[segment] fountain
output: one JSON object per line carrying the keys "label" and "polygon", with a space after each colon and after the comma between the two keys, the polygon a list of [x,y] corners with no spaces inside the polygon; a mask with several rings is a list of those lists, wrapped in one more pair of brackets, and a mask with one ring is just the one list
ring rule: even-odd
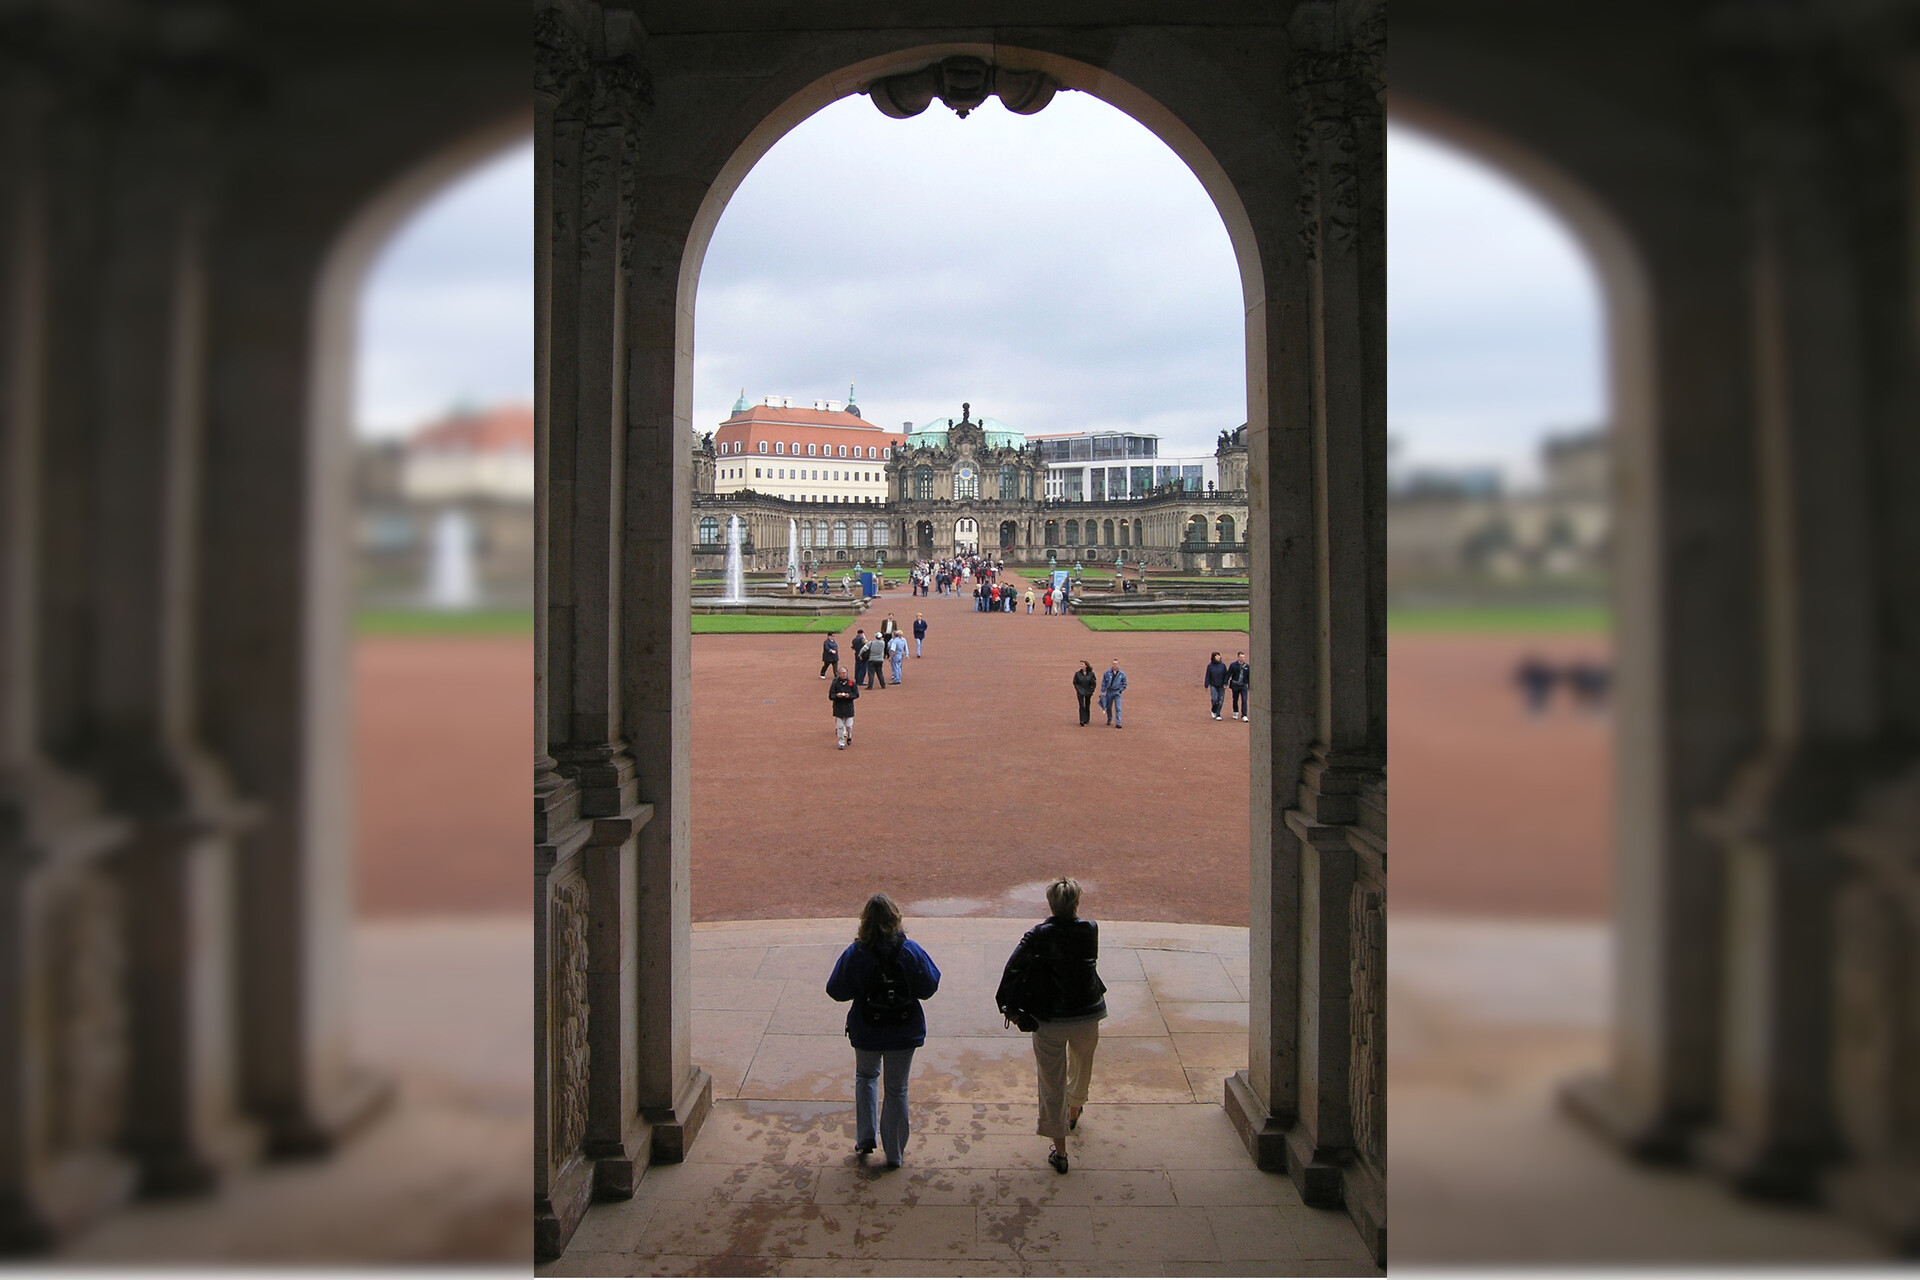
{"label": "fountain", "polygon": [[479,601],[473,572],[471,523],[465,512],[450,506],[440,512],[436,525],[433,552],[426,592],[426,603],[434,609],[455,610],[472,609]]}
{"label": "fountain", "polygon": [[695,584],[691,607],[693,612],[705,614],[803,615],[826,616],[862,612],[867,602],[857,597],[851,600],[844,596],[800,595],[792,589],[800,578],[797,522],[790,518],[786,573],[789,593],[781,595],[749,596],[746,586],[743,551],[744,527],[739,516],[728,516],[724,579],[716,594],[708,594],[714,588]]}
{"label": "fountain", "polygon": [[727,528],[727,556],[725,570],[725,584],[720,602],[727,604],[744,604],[746,600],[740,542],[740,520],[738,516],[730,516]]}

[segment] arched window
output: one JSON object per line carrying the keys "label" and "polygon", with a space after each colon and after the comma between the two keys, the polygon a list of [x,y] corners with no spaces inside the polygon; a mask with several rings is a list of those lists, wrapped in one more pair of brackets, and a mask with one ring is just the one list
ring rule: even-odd
{"label": "arched window", "polygon": [[856,548],[865,548],[868,544],[868,525],[863,521],[854,521],[851,526],[851,545]]}
{"label": "arched window", "polygon": [[977,499],[979,490],[979,477],[975,474],[962,474],[956,471],[953,480],[955,499]]}
{"label": "arched window", "polygon": [[808,456],[816,456],[816,446],[810,442],[807,446],[806,451]]}
{"label": "arched window", "polygon": [[1143,534],[1143,522],[1139,519],[1133,520],[1133,542],[1135,547],[1141,547],[1145,546]]}
{"label": "arched window", "polygon": [[1044,545],[1048,547],[1054,547],[1059,545],[1059,532],[1058,521],[1049,520],[1045,522],[1044,537]]}
{"label": "arched window", "polygon": [[1218,520],[1217,525],[1218,533],[1217,540],[1224,543],[1231,543],[1237,541],[1235,521],[1231,515],[1221,515]]}
{"label": "arched window", "polygon": [[699,523],[699,534],[701,543],[710,545],[719,542],[719,523],[716,517],[708,516],[702,518]]}
{"label": "arched window", "polygon": [[1115,532],[1114,525],[1112,520],[1106,520],[1104,527],[1104,536],[1103,541],[1105,545],[1110,546],[1115,545]]}
{"label": "arched window", "polygon": [[769,452],[768,442],[764,441],[759,441],[759,452],[764,455]]}
{"label": "arched window", "polygon": [[873,543],[874,547],[885,547],[890,545],[890,525],[883,521],[875,521],[872,527]]}
{"label": "arched window", "polygon": [[847,451],[847,446],[841,445],[839,448],[838,456],[844,458],[848,456]]}
{"label": "arched window", "polygon": [[800,545],[804,548],[810,548],[814,547],[813,526],[811,521],[800,521],[799,526],[799,533]]}
{"label": "arched window", "polygon": [[1119,538],[1118,545],[1122,547],[1129,547],[1131,543],[1130,535],[1131,531],[1129,521],[1121,520],[1118,527]]}
{"label": "arched window", "polygon": [[931,500],[933,496],[934,477],[932,469],[927,466],[921,466],[915,470],[915,498],[921,500]]}
{"label": "arched window", "polygon": [[1066,524],[1066,545],[1070,547],[1078,547],[1080,540],[1080,523],[1076,520],[1068,520]]}
{"label": "arched window", "polygon": [[879,455],[877,447],[869,446],[867,450],[867,455],[870,460],[877,460]]}
{"label": "arched window", "polygon": [[816,547],[826,548],[829,544],[829,526],[825,520],[816,522]]}
{"label": "arched window", "polygon": [[1205,515],[1195,514],[1188,522],[1185,538],[1186,542],[1194,544],[1205,544],[1208,540],[1208,529]]}
{"label": "arched window", "polygon": [[1014,500],[1018,498],[1018,474],[1015,468],[1011,466],[1002,466],[999,470],[999,496],[1001,500]]}

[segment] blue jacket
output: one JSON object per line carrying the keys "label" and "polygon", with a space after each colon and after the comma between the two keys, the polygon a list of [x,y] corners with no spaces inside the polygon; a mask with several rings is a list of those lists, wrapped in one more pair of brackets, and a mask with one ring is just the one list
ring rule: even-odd
{"label": "blue jacket", "polygon": [[1124,671],[1116,671],[1111,668],[1102,675],[1100,688],[1103,699],[1113,695],[1123,694],[1127,686],[1127,679]]}
{"label": "blue jacket", "polygon": [[878,958],[857,940],[842,952],[827,982],[826,993],[837,1002],[852,1001],[846,1020],[846,1031],[855,1049],[884,1050],[923,1046],[927,1034],[924,1010],[918,1002],[934,996],[940,980],[939,971],[927,953],[910,939],[902,939],[904,958],[916,1003],[908,1020],[894,1026],[876,1027],[866,1021],[860,996],[878,966]]}

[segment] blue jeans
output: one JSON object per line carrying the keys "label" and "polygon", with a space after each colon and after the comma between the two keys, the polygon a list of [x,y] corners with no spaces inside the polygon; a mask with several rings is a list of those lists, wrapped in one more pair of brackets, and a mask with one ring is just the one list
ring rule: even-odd
{"label": "blue jeans", "polygon": [[[856,1062],[855,1100],[856,1120],[856,1146],[870,1148],[876,1145],[876,1134],[889,1164],[900,1165],[908,1133],[908,1080],[915,1049],[911,1047],[897,1050],[855,1050]],[[885,1098],[882,1106],[877,1088],[884,1061],[885,1072]]]}
{"label": "blue jeans", "polygon": [[1122,722],[1122,693],[1109,693],[1107,711],[1111,723],[1118,727]]}
{"label": "blue jeans", "polygon": [[923,637],[916,636],[914,642],[915,651],[914,656],[918,657],[922,656]]}
{"label": "blue jeans", "polygon": [[897,656],[890,658],[891,668],[891,675],[892,681],[896,684],[901,683],[902,677],[902,657]]}
{"label": "blue jeans", "polygon": [[1208,685],[1207,687],[1211,702],[1211,714],[1217,718],[1219,716],[1225,691],[1224,687]]}

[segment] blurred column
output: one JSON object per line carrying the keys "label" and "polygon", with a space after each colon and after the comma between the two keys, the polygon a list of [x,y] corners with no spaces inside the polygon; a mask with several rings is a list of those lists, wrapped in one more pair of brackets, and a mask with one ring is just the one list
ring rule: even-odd
{"label": "blurred column", "polygon": [[1839,865],[1829,838],[1871,776],[1880,723],[1869,418],[1873,389],[1866,359],[1869,277],[1860,199],[1875,192],[1866,174],[1872,125],[1898,135],[1882,104],[1833,71],[1814,49],[1777,49],[1766,36],[1739,51],[1730,83],[1751,186],[1749,250],[1754,431],[1758,449],[1762,743],[1702,825],[1724,849],[1726,918],[1723,1037],[1716,1129],[1697,1145],[1702,1159],[1751,1194],[1803,1198],[1815,1194],[1822,1168],[1841,1153],[1834,1100],[1834,892]]}
{"label": "blurred column", "polygon": [[0,54],[0,1254],[47,1248],[124,1200],[132,1188],[133,1168],[116,1149],[125,1112],[126,1022],[123,895],[100,855],[125,835],[124,826],[101,817],[92,787],[47,763],[39,751],[39,657],[37,605],[47,546],[41,534],[47,347],[50,295],[49,181],[45,130],[54,95],[42,69],[25,64],[32,51],[16,47],[10,65]]}
{"label": "blurred column", "polygon": [[1345,1205],[1378,1257],[1385,1248],[1384,939],[1385,909],[1385,440],[1384,13],[1375,7],[1310,4],[1295,10],[1284,60],[1291,96],[1294,184],[1242,189],[1263,236],[1264,301],[1248,327],[1266,346],[1251,353],[1249,541],[1262,547],[1268,572],[1253,574],[1255,690],[1253,816],[1251,1066],[1228,1083],[1227,1107],[1262,1167],[1287,1169],[1310,1204]]}
{"label": "blurred column", "polygon": [[123,890],[138,907],[127,914],[130,1038],[125,1143],[141,1165],[144,1189],[162,1193],[204,1191],[226,1168],[252,1155],[255,1135],[237,1118],[235,1070],[233,841],[249,812],[198,740],[194,642],[200,582],[196,540],[205,371],[205,249],[214,173],[215,105],[203,81],[159,63],[116,80],[104,108],[112,117],[102,176],[97,313],[87,349],[60,363],[59,395],[69,376],[92,382],[89,537],[85,707],[79,751],[113,810],[132,819],[132,834],[117,858]]}

